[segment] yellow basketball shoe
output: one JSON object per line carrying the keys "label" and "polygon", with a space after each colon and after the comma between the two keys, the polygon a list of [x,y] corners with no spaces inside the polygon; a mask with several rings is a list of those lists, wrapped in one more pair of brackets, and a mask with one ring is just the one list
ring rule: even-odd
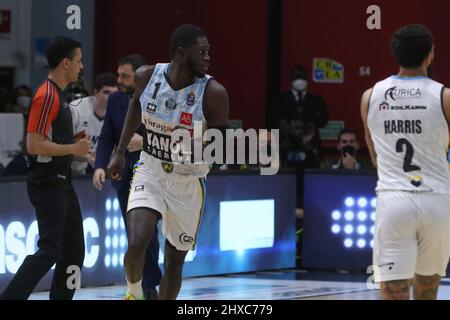
{"label": "yellow basketball shoe", "polygon": [[123,300],[145,300],[143,295],[139,298],[135,297],[132,293],[128,292],[127,292],[123,298]]}

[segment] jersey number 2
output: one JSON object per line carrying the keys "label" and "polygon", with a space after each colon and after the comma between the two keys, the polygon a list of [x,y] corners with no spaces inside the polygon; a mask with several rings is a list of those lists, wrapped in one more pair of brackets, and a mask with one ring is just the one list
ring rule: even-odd
{"label": "jersey number 2", "polygon": [[406,151],[403,164],[403,168],[404,172],[408,172],[421,170],[420,166],[414,165],[412,164],[412,160],[414,152],[412,144],[406,139],[405,138],[401,138],[397,141],[396,146],[396,152],[398,153],[403,152],[403,146],[406,146]]}

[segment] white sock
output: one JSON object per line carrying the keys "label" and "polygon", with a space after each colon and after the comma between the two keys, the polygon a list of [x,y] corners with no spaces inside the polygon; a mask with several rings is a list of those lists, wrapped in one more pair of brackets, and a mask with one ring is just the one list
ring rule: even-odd
{"label": "white sock", "polygon": [[132,283],[127,280],[127,282],[128,292],[132,294],[134,297],[138,299],[143,297],[142,283],[142,279],[135,283]]}

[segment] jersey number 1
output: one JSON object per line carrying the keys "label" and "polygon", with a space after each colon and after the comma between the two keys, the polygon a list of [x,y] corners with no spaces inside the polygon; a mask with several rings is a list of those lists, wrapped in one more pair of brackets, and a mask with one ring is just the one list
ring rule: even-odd
{"label": "jersey number 1", "polygon": [[161,82],[157,82],[159,83],[155,83],[155,89],[152,96],[152,99],[156,99],[158,91],[159,91],[161,84]]}
{"label": "jersey number 1", "polygon": [[406,139],[405,138],[401,138],[397,141],[396,146],[396,152],[398,153],[403,152],[403,146],[406,146],[406,151],[403,164],[403,168],[404,172],[408,172],[421,170],[420,166],[414,165],[412,164],[412,160],[414,152],[412,144]]}

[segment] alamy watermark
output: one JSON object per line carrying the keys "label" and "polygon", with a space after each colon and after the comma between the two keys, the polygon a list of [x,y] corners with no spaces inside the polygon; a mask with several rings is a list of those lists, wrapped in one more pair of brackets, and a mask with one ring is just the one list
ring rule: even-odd
{"label": "alamy watermark", "polygon": [[66,282],[66,285],[69,290],[80,289],[81,287],[81,270],[79,266],[77,265],[71,265],[67,267],[66,273],[69,275]]}
{"label": "alamy watermark", "polygon": [[367,267],[366,273],[370,275],[366,281],[366,287],[370,290],[379,290],[380,288],[380,284],[378,280],[380,275],[380,267],[376,265],[371,265]]}
{"label": "alamy watermark", "polygon": [[77,5],[71,5],[67,7],[66,12],[69,15],[66,21],[66,27],[70,30],[81,30],[81,8]]}
{"label": "alamy watermark", "polygon": [[167,128],[163,128],[159,125],[159,131],[166,132],[171,134],[164,134],[150,130],[152,126],[146,123],[147,131],[147,141],[146,152],[151,155],[159,159],[176,164],[199,164],[204,163],[221,165],[225,164],[230,165],[254,165],[259,166],[262,175],[274,175],[278,172],[280,164],[279,149],[279,130],[276,129],[272,130],[262,129],[261,130],[249,129],[245,131],[241,129],[226,129],[225,132],[217,129],[212,129],[203,130],[203,125],[201,121],[194,121],[194,129],[179,128],[173,129]]}
{"label": "alamy watermark", "polygon": [[380,30],[381,28],[381,8],[377,5],[371,5],[367,7],[366,12],[366,13],[371,15],[366,19],[366,27],[370,30]]}

